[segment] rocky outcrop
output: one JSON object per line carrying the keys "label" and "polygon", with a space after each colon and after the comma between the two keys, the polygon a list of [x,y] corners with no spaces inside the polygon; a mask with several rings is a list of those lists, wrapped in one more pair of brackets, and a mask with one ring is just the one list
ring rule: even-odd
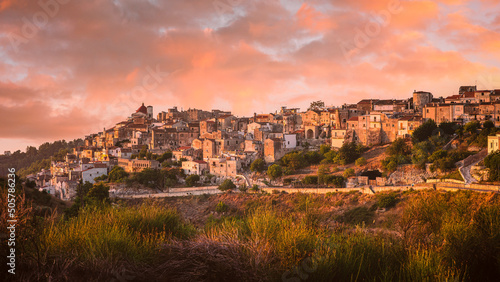
{"label": "rocky outcrop", "polygon": [[387,181],[387,185],[408,185],[420,183],[425,183],[427,179],[438,176],[436,172],[432,172],[417,168],[413,165],[405,165],[398,167],[398,169],[390,175]]}

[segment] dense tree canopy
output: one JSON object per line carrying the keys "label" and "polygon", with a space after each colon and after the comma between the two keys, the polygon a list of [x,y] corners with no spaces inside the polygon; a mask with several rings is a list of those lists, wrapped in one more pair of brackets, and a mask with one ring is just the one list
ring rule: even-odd
{"label": "dense tree canopy", "polygon": [[280,159],[280,162],[281,166],[288,168],[292,173],[298,169],[302,168],[307,164],[304,157],[302,153],[298,151],[294,151],[294,152],[287,153],[284,157]]}
{"label": "dense tree canopy", "polygon": [[123,168],[119,166],[115,166],[110,172],[108,176],[109,183],[110,182],[121,182],[125,180],[128,176],[128,174]]}
{"label": "dense tree canopy", "polygon": [[254,172],[259,172],[259,173],[264,171],[265,169],[265,163],[261,158],[257,158],[251,163],[250,170]]}
{"label": "dense tree canopy", "polygon": [[411,153],[411,149],[403,138],[398,138],[387,148],[386,153],[390,156],[396,156],[401,155],[405,156],[410,154]]}
{"label": "dense tree canopy", "polygon": [[425,141],[430,137],[431,137],[437,128],[437,126],[435,122],[431,119],[429,119],[420,126],[414,130],[412,137],[413,144]]}
{"label": "dense tree canopy", "polygon": [[222,191],[232,190],[236,188],[236,185],[229,179],[225,179],[221,185],[219,185],[218,189]]}
{"label": "dense tree canopy", "polygon": [[352,142],[348,142],[343,144],[341,148],[338,150],[337,157],[340,163],[340,164],[344,165],[347,164],[352,163],[357,159],[359,158],[363,150],[364,149],[360,146],[356,145],[356,143]]}
{"label": "dense tree canopy", "polygon": [[282,171],[281,165],[280,167],[278,164],[272,164],[268,169],[267,173],[271,180],[274,180],[282,176],[283,172]]}
{"label": "dense tree canopy", "polygon": [[41,145],[37,148],[32,146],[28,146],[25,153],[20,151],[20,150],[13,152],[10,156],[0,155],[0,175],[7,175],[7,169],[11,167],[15,168],[18,175],[23,176],[23,177],[29,174],[38,172],[42,169],[49,169],[51,160],[63,161],[67,153],[72,151],[73,148],[84,145],[84,141],[81,139],[76,139],[67,143],[65,140],[56,141],[52,143],[47,142]]}
{"label": "dense tree canopy", "polygon": [[190,187],[195,186],[198,181],[200,180],[200,176],[195,174],[193,174],[188,176],[187,176],[185,180],[186,181],[186,185]]}

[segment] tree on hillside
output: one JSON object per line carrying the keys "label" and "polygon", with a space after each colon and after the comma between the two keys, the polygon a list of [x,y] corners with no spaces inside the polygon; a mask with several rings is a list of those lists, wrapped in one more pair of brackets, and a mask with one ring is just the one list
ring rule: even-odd
{"label": "tree on hillside", "polygon": [[185,180],[186,184],[188,187],[192,187],[200,180],[200,176],[196,174],[192,174],[192,175],[187,176]]}
{"label": "tree on hillside", "polygon": [[162,155],[157,157],[156,160],[160,162],[161,163],[165,162],[166,161],[171,159],[173,154],[172,153],[171,151],[166,151],[168,152],[164,152]]}
{"label": "tree on hillside", "polygon": [[98,183],[93,185],[89,192],[87,194],[86,199],[89,203],[97,205],[104,204],[108,204],[110,203],[109,194],[109,186],[105,185],[102,181]]}
{"label": "tree on hillside", "polygon": [[322,144],[320,147],[320,154],[324,156],[327,153],[331,150],[331,146],[327,144]]}
{"label": "tree on hillside", "polygon": [[221,185],[219,185],[218,189],[222,191],[226,191],[235,189],[236,187],[236,185],[229,179],[225,179]]}
{"label": "tree on hillside", "polygon": [[411,149],[408,145],[405,140],[401,138],[398,138],[387,148],[386,153],[390,156],[398,156],[400,155],[405,156],[410,154],[411,153]]}
{"label": "tree on hillside", "polygon": [[95,206],[99,207],[110,203],[109,194],[109,187],[102,182],[96,183],[94,185],[88,182],[82,183],[82,180],[77,186],[77,194],[73,204],[70,208],[65,210],[64,214],[69,217],[73,217],[77,216],[80,210],[88,206]]}
{"label": "tree on hillside", "polygon": [[500,181],[500,151],[496,151],[488,155],[484,160],[485,165],[489,170],[489,180],[492,181]]}
{"label": "tree on hillside", "polygon": [[312,165],[314,165],[320,163],[323,159],[324,158],[322,154],[319,153],[321,152],[315,151],[309,151],[304,154],[305,161],[306,159],[307,164]]}
{"label": "tree on hillside", "polygon": [[258,158],[254,160],[250,166],[250,170],[253,172],[260,172],[264,171],[265,167],[265,162],[260,158]]}
{"label": "tree on hillside", "polygon": [[282,167],[277,164],[272,164],[268,169],[267,173],[271,180],[274,180],[282,176]]}
{"label": "tree on hillside", "polygon": [[327,184],[327,178],[326,176],[330,174],[330,170],[328,165],[323,164],[318,167],[317,176],[318,174],[318,183],[321,184]]}
{"label": "tree on hillside", "polygon": [[414,144],[425,141],[430,137],[431,137],[437,128],[437,126],[435,122],[431,119],[429,119],[420,126],[414,130],[412,137],[412,140]]}
{"label": "tree on hillside", "polygon": [[322,163],[334,163],[337,157],[337,154],[338,152],[334,150],[331,150],[324,154],[325,159],[320,162]]}
{"label": "tree on hillside", "polygon": [[157,169],[145,168],[140,172],[134,173],[128,183],[130,184],[134,182],[140,183],[141,184],[147,187],[154,188],[159,189],[157,188],[162,188],[164,184],[164,179],[165,175],[163,174],[161,170]]}
{"label": "tree on hillside", "polygon": [[293,173],[295,171],[305,166],[306,162],[304,157],[300,152],[296,151],[288,153],[280,159],[280,164],[291,172]]}
{"label": "tree on hillside", "polygon": [[94,186],[89,182],[82,183],[84,182],[81,179],[79,183],[77,186],[77,197],[80,197],[78,198],[83,199],[88,193],[92,188]]}
{"label": "tree on hillside", "polygon": [[352,163],[357,159],[360,157],[362,149],[361,147],[356,145],[356,143],[352,142],[348,142],[343,144],[341,148],[339,149],[336,157],[339,161],[341,165]]}
{"label": "tree on hillside", "polygon": [[148,148],[147,145],[143,145],[139,153],[138,157],[139,159],[143,159],[146,158],[148,152]]}
{"label": "tree on hillside", "polygon": [[367,160],[363,157],[358,158],[355,162],[355,165],[358,166],[363,166],[367,164]]}
{"label": "tree on hillside", "polygon": [[412,159],[412,163],[416,165],[420,168],[425,168],[425,164],[430,156],[434,151],[436,147],[434,143],[430,141],[424,141],[413,145],[411,159]]}
{"label": "tree on hillside", "polygon": [[109,183],[110,182],[121,182],[127,178],[128,177],[128,173],[121,167],[119,166],[115,166],[110,172],[108,176]]}
{"label": "tree on hillside", "polygon": [[350,168],[349,168],[345,170],[343,174],[344,177],[347,178],[351,177],[355,175],[355,173],[354,169]]}
{"label": "tree on hillside", "polygon": [[449,135],[453,135],[459,127],[456,123],[450,122],[443,122],[439,125],[439,129],[441,129],[443,133]]}
{"label": "tree on hillside", "polygon": [[477,133],[477,132],[480,127],[480,122],[476,120],[468,122],[466,125],[465,125],[463,130],[464,130],[465,134],[466,133],[472,134]]}
{"label": "tree on hillside", "polygon": [[488,120],[483,123],[483,127],[484,129],[491,130],[493,128],[495,128],[495,126],[493,122],[490,120]]}

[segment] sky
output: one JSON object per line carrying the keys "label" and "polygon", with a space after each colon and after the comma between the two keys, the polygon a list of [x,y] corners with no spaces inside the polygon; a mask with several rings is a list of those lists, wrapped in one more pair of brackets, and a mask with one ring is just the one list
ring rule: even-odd
{"label": "sky", "polygon": [[154,106],[154,114],[172,107],[229,110],[239,116],[273,112],[284,106],[306,109],[312,101],[322,100],[327,105],[340,105],[368,98],[409,98],[414,90],[429,91],[438,97],[456,94],[460,85],[476,85],[481,89],[500,89],[500,6],[493,0],[443,0],[439,1],[367,0],[305,1],[181,0],[177,1],[95,0],[84,1],[68,0],[0,0],[0,153],[6,150],[25,150],[28,145],[38,146],[43,143],[63,139],[67,141],[110,128],[130,115],[143,103]]}

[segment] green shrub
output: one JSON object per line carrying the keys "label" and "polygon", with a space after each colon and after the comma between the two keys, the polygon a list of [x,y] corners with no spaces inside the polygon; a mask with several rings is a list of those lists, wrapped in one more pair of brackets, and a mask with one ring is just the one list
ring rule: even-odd
{"label": "green shrub", "polygon": [[236,185],[229,179],[225,179],[222,184],[218,186],[218,189],[222,191],[226,191],[235,189],[236,187]]}
{"label": "green shrub", "polygon": [[351,177],[355,175],[355,173],[354,169],[350,168],[346,169],[343,173],[343,175],[346,179],[347,178]]}
{"label": "green shrub", "polygon": [[259,186],[256,184],[252,185],[251,191],[252,190],[254,192],[258,192],[259,190]]}
{"label": "green shrub", "polygon": [[121,167],[119,166],[114,166],[112,170],[110,172],[108,178],[110,183],[111,182],[122,182],[128,177],[128,173]]}
{"label": "green shrub", "polygon": [[228,205],[221,201],[220,200],[216,206],[215,211],[219,213],[226,212],[227,212],[229,208]]}
{"label": "green shrub", "polygon": [[318,184],[318,176],[312,175],[308,175],[307,177],[306,175],[302,181],[303,184],[309,185],[313,185]]}
{"label": "green shrub", "polygon": [[341,176],[331,175],[327,175],[325,176],[324,177],[324,183],[328,185],[331,185],[337,188],[341,188],[344,186],[345,178]]}
{"label": "green shrub", "polygon": [[398,193],[394,192],[392,192],[388,194],[381,194],[377,196],[377,200],[376,204],[378,208],[386,208],[386,209],[394,207],[398,202],[399,201],[399,197]]}
{"label": "green shrub", "polygon": [[263,172],[265,169],[265,162],[260,158],[256,158],[252,163],[250,167],[250,170],[254,172]]}
{"label": "green shrub", "polygon": [[267,173],[269,177],[273,180],[274,180],[282,176],[283,172],[281,166],[280,166],[277,164],[272,164],[268,169]]}
{"label": "green shrub", "polygon": [[355,165],[358,166],[363,166],[367,164],[367,160],[363,157],[358,158],[355,162]]}
{"label": "green shrub", "polygon": [[196,185],[196,183],[200,180],[200,176],[196,174],[192,174],[192,175],[187,176],[185,180],[188,187],[192,187]]}

